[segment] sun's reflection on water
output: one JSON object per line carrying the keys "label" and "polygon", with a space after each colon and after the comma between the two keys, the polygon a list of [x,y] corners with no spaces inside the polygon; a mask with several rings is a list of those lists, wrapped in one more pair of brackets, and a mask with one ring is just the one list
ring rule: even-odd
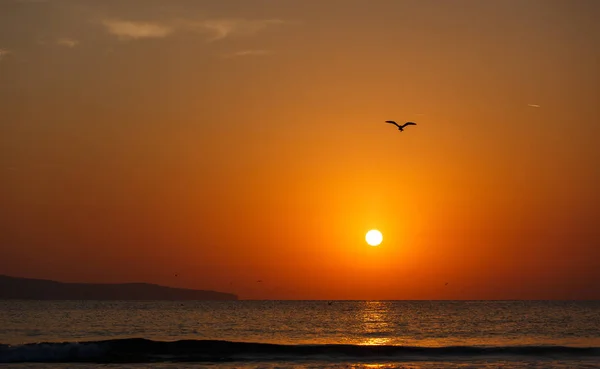
{"label": "sun's reflection on water", "polygon": [[364,338],[360,343],[362,345],[384,345],[389,344],[391,340],[390,333],[390,321],[391,317],[390,310],[390,306],[388,302],[372,301],[365,301],[361,312],[363,325],[362,329]]}
{"label": "sun's reflection on water", "polygon": [[360,363],[362,364],[358,364],[350,366],[350,368],[369,368],[374,369],[391,368],[391,366],[387,364],[366,363],[365,363]]}

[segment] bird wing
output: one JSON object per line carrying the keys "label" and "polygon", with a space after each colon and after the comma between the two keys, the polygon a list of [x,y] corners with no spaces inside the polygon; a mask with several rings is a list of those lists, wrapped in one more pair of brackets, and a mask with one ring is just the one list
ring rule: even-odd
{"label": "bird wing", "polygon": [[407,122],[405,123],[401,126],[402,128],[407,126],[410,125],[416,125],[416,123],[411,122]]}
{"label": "bird wing", "polygon": [[393,124],[399,127],[401,127],[394,121],[389,120],[384,122],[388,123]]}

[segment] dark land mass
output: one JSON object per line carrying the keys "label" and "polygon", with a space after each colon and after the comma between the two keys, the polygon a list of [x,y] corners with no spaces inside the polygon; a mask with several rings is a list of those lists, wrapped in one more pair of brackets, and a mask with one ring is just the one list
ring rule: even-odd
{"label": "dark land mass", "polygon": [[145,283],[101,284],[79,283],[65,283],[48,280],[21,278],[0,275],[0,299],[43,300],[237,300],[238,296],[234,294],[212,291],[175,288]]}

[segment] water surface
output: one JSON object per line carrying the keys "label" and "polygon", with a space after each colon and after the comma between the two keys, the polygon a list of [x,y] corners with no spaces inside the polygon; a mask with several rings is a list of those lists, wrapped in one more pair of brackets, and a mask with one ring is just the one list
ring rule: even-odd
{"label": "water surface", "polygon": [[[145,367],[151,362],[153,367],[177,367],[185,360],[185,367],[324,367],[331,368],[354,367],[407,368],[518,367],[525,365],[532,367],[595,367],[600,360],[600,302],[512,301],[467,301],[461,302],[417,301],[262,301],[182,302],[45,301],[0,301],[0,361],[21,367],[71,367],[110,364],[115,367]],[[275,346],[252,346],[253,343],[275,344]],[[208,340],[228,341],[216,346]],[[63,345],[41,345],[45,343],[69,342]],[[182,340],[191,340],[187,343],[162,343]]]}

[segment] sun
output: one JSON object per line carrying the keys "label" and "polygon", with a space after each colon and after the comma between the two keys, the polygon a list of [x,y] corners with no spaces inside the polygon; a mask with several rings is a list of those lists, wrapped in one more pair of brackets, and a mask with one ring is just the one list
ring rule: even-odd
{"label": "sun", "polygon": [[374,246],[378,246],[382,241],[383,237],[381,232],[377,230],[374,229],[369,231],[366,234],[366,241],[369,245]]}

